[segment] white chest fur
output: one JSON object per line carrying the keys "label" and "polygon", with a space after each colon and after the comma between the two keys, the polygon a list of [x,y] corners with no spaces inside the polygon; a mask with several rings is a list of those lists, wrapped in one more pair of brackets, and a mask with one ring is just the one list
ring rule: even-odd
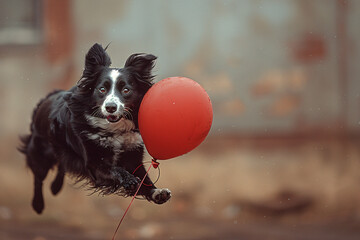
{"label": "white chest fur", "polygon": [[[108,148],[113,148],[116,156],[122,152],[132,150],[138,147],[143,144],[143,141],[140,134],[137,132],[132,131],[135,127],[134,123],[127,119],[122,119],[116,123],[110,123],[105,119],[95,117],[91,116],[86,116],[89,123],[94,126],[98,127],[102,129],[99,133],[88,133],[87,136],[89,139],[94,141],[103,147]],[[109,132],[114,133],[111,137],[104,133]]]}
{"label": "white chest fur", "polygon": [[104,130],[104,131],[113,132],[127,132],[135,128],[135,124],[130,120],[123,118],[118,121],[119,122],[114,123],[110,123],[105,119],[92,116],[88,115],[86,115],[86,120],[92,125],[96,127],[98,127]]}
{"label": "white chest fur", "polygon": [[128,131],[130,132],[116,133],[112,136],[104,136],[100,133],[93,134],[89,133],[87,135],[88,138],[97,142],[100,146],[105,147],[112,147],[115,151],[119,151],[121,152],[134,149],[139,146],[143,144],[143,141],[140,134],[137,132]]}
{"label": "white chest fur", "polygon": [[102,136],[101,133],[93,134],[89,133],[87,134],[88,138],[92,140],[96,143],[105,148],[111,148],[114,154],[112,158],[112,165],[116,165],[118,162],[119,156],[124,152],[133,150],[140,146],[142,146],[143,142],[143,141],[140,134],[136,132],[131,131],[129,132],[125,132],[117,134],[115,134],[112,136]]}

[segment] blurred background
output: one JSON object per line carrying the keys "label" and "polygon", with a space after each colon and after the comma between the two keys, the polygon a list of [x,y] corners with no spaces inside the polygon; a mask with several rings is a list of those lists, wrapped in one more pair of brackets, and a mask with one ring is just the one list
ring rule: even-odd
{"label": "blurred background", "polygon": [[68,177],[61,193],[55,197],[50,194],[49,187],[55,173],[50,173],[44,184],[46,211],[39,217],[31,208],[33,174],[25,167],[24,156],[15,150],[19,144],[18,135],[28,133],[32,110],[38,101],[54,88],[68,89],[78,81],[82,72],[86,52],[96,42],[106,45],[111,42],[108,52],[115,67],[122,67],[129,54],[140,52],[152,53],[158,57],[155,72],[157,81],[170,76],[186,76],[199,82],[210,95],[214,110],[214,123],[209,136],[201,146],[189,154],[161,163],[161,176],[157,186],[171,188],[173,196],[170,202],[160,206],[141,200],[135,201],[118,232],[118,239],[334,239],[360,239],[360,147],[360,51],[360,0],[241,0],[155,1],[37,0],[0,0],[0,239],[26,239],[37,240],[60,239],[110,239],[130,199],[113,196],[102,197],[80,188]]}

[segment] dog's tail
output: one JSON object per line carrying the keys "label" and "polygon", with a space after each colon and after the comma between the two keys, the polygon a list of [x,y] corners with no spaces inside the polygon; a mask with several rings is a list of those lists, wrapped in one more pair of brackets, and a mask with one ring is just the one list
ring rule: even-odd
{"label": "dog's tail", "polygon": [[21,145],[17,148],[18,150],[26,155],[27,153],[28,146],[31,140],[32,135],[33,131],[33,123],[37,112],[43,102],[48,98],[53,95],[58,93],[62,91],[63,90],[56,90],[54,91],[49,93],[45,98],[41,99],[33,111],[32,118],[32,122],[30,126],[30,131],[31,133],[27,135],[21,135],[20,138]]}
{"label": "dog's tail", "polygon": [[26,155],[27,153],[28,146],[30,142],[31,138],[31,134],[27,134],[29,135],[24,135],[20,136],[20,139],[21,145],[17,148],[18,150],[19,151]]}

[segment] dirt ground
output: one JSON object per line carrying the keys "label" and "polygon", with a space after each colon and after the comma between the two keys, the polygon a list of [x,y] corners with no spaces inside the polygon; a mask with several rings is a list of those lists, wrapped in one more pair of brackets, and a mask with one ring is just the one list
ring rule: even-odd
{"label": "dirt ground", "polygon": [[[359,190],[360,176],[359,141],[354,139],[345,141],[331,138],[303,139],[243,139],[222,136],[208,139],[198,149],[182,157],[160,162],[161,174],[157,186],[171,188],[173,197],[170,202],[159,206],[143,200],[135,200],[115,239],[240,239],[244,240],[327,239],[331,240],[360,239],[360,195]],[[71,178],[67,178],[62,191],[55,197],[51,195],[49,189],[54,173],[50,173],[44,184],[45,204],[45,212],[39,216],[31,209],[30,203],[32,195],[32,176],[30,170],[26,169],[23,156],[15,150],[18,140],[14,137],[0,138],[0,239],[7,240],[27,239],[36,240],[85,239],[110,239],[130,199],[113,196],[105,197],[94,195],[76,185]],[[154,170],[151,174],[154,179],[158,172]]]}

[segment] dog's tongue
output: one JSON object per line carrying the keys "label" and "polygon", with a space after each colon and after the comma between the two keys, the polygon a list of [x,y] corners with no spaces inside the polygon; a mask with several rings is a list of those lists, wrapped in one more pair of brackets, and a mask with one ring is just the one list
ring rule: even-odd
{"label": "dog's tongue", "polygon": [[113,115],[109,115],[108,117],[107,115],[107,120],[110,122],[116,122],[118,119],[118,117]]}

